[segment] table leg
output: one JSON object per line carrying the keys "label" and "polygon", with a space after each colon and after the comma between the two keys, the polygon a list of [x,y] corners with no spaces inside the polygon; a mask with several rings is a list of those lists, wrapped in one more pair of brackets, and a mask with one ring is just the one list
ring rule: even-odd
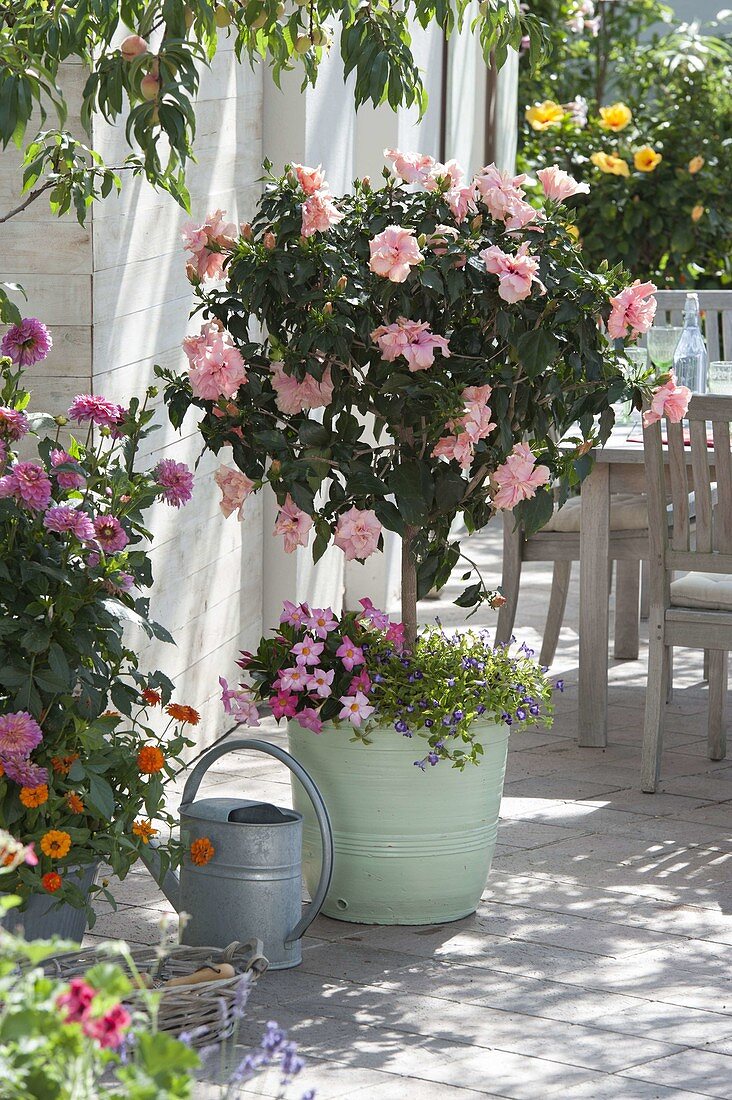
{"label": "table leg", "polygon": [[609,463],[596,463],[592,471],[582,484],[580,547],[579,677],[578,724],[580,746],[603,747],[607,744],[608,640],[609,605],[606,578],[608,574],[610,506],[609,477]]}

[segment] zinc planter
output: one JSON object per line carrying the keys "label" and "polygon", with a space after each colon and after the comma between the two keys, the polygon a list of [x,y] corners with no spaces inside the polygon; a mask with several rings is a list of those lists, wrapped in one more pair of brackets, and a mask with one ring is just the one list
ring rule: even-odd
{"label": "zinc planter", "polygon": [[[10,931],[22,933],[26,940],[47,939],[56,936],[77,942],[82,941],[87,925],[87,909],[73,907],[66,903],[59,905],[51,894],[36,894],[30,898],[26,907],[22,912],[12,908],[0,921],[0,927]],[[64,873],[66,877],[87,896],[95,880],[99,865],[95,863]]]}
{"label": "zinc planter", "polygon": [[[425,753],[423,738],[401,736],[390,726],[373,729],[371,745],[350,741],[350,730],[326,725],[319,735],[290,722],[288,727],[290,751],[311,775],[322,794],[332,822],[334,842],[334,874],[322,911],[328,916],[348,922],[405,925],[449,922],[475,912],[486,884],[494,852],[507,755],[509,727],[485,723],[474,730],[485,750],[480,765],[468,765],[462,772],[443,762],[422,772],[413,763]],[[294,807],[304,815],[303,858],[306,880],[311,893],[317,885],[320,863],[320,839],[314,815],[300,784],[293,780]]]}

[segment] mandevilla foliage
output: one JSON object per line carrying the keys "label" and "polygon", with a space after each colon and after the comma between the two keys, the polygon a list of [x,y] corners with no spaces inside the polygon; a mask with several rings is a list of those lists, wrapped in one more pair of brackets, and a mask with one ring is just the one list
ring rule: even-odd
{"label": "mandevilla foliage", "polygon": [[[189,243],[199,262],[188,274],[199,287],[201,313],[211,322],[185,345],[192,365],[188,376],[161,371],[172,421],[178,426],[191,404],[204,411],[199,425],[206,446],[217,453],[227,448],[244,476],[239,497],[269,482],[282,508],[276,529],[284,534],[286,550],[307,541],[307,528],[314,526],[314,557],[321,556],[332,537],[348,556],[362,559],[376,548],[380,525],[403,536],[403,618],[409,643],[415,638],[417,596],[444,583],[460,555],[459,540],[450,534],[453,521],[461,515],[469,532],[483,527],[499,507],[511,507],[531,531],[551,516],[554,496],[546,484],[553,476],[561,480],[560,495],[588,472],[590,441],[606,438],[613,424],[612,402],[633,396],[640,405],[641,391],[628,377],[628,365],[602,332],[603,322],[619,308],[612,300],[631,280],[620,268],[588,272],[568,227],[569,215],[562,203],[546,200],[544,221],[536,218],[517,183],[489,166],[473,181],[462,181],[459,166],[392,152],[392,161],[425,188],[413,190],[391,176],[380,189],[356,180],[353,194],[334,199],[319,171],[296,166],[278,178],[269,172],[254,222],[233,242],[221,231],[190,230]],[[209,290],[199,282],[212,256],[225,261],[226,284]],[[458,601],[472,607],[485,593],[479,580]],[[581,436],[568,450],[556,444],[577,423]],[[637,334],[619,315],[610,332],[634,338]],[[521,230],[508,226],[532,218]]]}

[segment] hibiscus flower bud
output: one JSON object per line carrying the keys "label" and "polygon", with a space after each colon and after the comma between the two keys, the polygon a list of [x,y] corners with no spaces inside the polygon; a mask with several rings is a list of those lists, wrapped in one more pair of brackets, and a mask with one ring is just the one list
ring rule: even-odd
{"label": "hibiscus flower bud", "polygon": [[483,221],[483,215],[477,215],[471,222],[471,230],[476,231],[480,229],[482,225]]}
{"label": "hibiscus flower bud", "polygon": [[240,224],[240,232],[242,237],[247,241],[251,242],[253,239],[253,232],[251,223],[245,222]]}
{"label": "hibiscus flower bud", "polygon": [[593,446],[593,442],[589,440],[585,440],[578,447],[576,452],[578,456],[584,456],[591,450]]}
{"label": "hibiscus flower bud", "polygon": [[345,276],[341,276],[338,280],[336,284],[336,289],[340,291],[346,290],[347,284],[347,279]]}
{"label": "hibiscus flower bud", "polygon": [[270,481],[279,479],[281,468],[281,462],[275,459],[271,462],[269,474]]}
{"label": "hibiscus flower bud", "polygon": [[326,302],[323,308],[323,313],[327,315],[332,315],[333,311],[333,306],[332,302]]}
{"label": "hibiscus flower bud", "polygon": [[263,240],[263,245],[266,250],[271,251],[275,249],[276,245],[276,236],[272,231],[268,230],[264,235]]}
{"label": "hibiscus flower bud", "polygon": [[189,283],[194,286],[199,286],[201,282],[200,276],[196,267],[193,263],[187,263],[185,269],[185,273]]}

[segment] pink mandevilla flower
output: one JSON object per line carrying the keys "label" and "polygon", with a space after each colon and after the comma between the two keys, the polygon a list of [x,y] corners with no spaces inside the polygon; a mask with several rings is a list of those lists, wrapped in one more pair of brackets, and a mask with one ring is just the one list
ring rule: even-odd
{"label": "pink mandevilla flower", "polygon": [[547,484],[550,478],[550,470],[544,465],[537,466],[535,457],[526,443],[515,444],[512,452],[494,474],[494,479],[499,488],[492,501],[495,509],[512,509],[521,501],[532,498],[540,486]]}
{"label": "pink mandevilla flower", "polygon": [[306,635],[301,641],[294,644],[290,652],[295,656],[297,665],[317,665],[324,648],[324,642],[320,641],[316,642],[312,636]]}
{"label": "pink mandevilla flower", "polygon": [[506,253],[495,244],[481,251],[479,255],[484,262],[487,271],[498,276],[499,282],[498,295],[505,301],[512,304],[525,299],[531,295],[532,285],[535,281],[540,287],[543,294],[545,291],[536,274],[539,264],[538,259],[528,254],[528,243],[523,243],[515,255]]}
{"label": "pink mandevilla flower", "polygon": [[389,623],[389,616],[384,612],[376,608],[372,601],[369,597],[363,597],[359,601],[363,609],[361,614],[361,618],[370,623],[374,629],[384,631],[388,629]]}
{"label": "pink mandevilla flower", "polygon": [[322,639],[327,638],[328,634],[337,628],[338,623],[331,608],[324,609],[313,609],[305,624],[318,637]]}
{"label": "pink mandevilla flower", "polygon": [[227,681],[224,677],[219,677],[219,683],[222,689],[221,700],[225,713],[232,716],[241,723],[251,726],[259,726],[259,714],[250,688],[230,688]]}
{"label": "pink mandevilla flower", "polygon": [[23,318],[19,324],[12,325],[5,334],[0,344],[0,353],[9,357],[14,364],[21,367],[30,366],[45,359],[52,348],[52,339],[48,329],[38,318]]}
{"label": "pink mandevilla flower", "polygon": [[545,195],[549,200],[561,202],[577,194],[587,194],[590,190],[589,184],[577,181],[570,175],[557,166],[551,166],[536,172],[541,183]]}
{"label": "pink mandevilla flower", "polygon": [[9,755],[27,757],[43,740],[42,730],[34,718],[26,711],[19,711],[6,714],[0,716],[0,755]]}
{"label": "pink mandevilla flower", "polygon": [[92,423],[99,427],[107,427],[114,428],[124,419],[125,409],[120,405],[109,401],[98,395],[81,394],[75,397],[68,411],[69,418],[79,423]]}
{"label": "pink mandevilla flower", "polygon": [[294,716],[297,708],[298,698],[297,696],[288,691],[280,690],[277,694],[270,697],[269,702],[275,717],[278,720],[284,717],[288,718]]}
{"label": "pink mandevilla flower", "polygon": [[94,527],[96,542],[106,553],[111,554],[123,549],[128,544],[129,539],[124,529],[116,517],[109,515],[104,515],[94,518]]}
{"label": "pink mandevilla flower", "polygon": [[674,424],[681,421],[687,412],[692,393],[688,387],[678,385],[674,372],[670,371],[669,381],[655,389],[649,409],[643,414],[643,422],[646,427],[664,417]]}
{"label": "pink mandevilla flower", "polygon": [[223,211],[217,210],[207,216],[206,220],[200,227],[191,222],[185,224],[181,234],[185,250],[191,252],[194,269],[200,279],[218,278],[223,274],[224,252],[232,248],[236,234],[236,225],[224,221],[225,215]]}
{"label": "pink mandevilla flower", "polygon": [[348,691],[352,695],[359,691],[365,694],[371,690],[371,680],[366,670],[362,669],[357,675],[353,677],[350,683]]}
{"label": "pink mandevilla flower", "polygon": [[331,695],[331,687],[334,677],[334,670],[325,670],[318,668],[312,672],[307,683],[307,690],[317,695],[323,699]]}
{"label": "pink mandevilla flower", "polygon": [[30,426],[27,417],[23,411],[5,406],[0,406],[0,435],[11,441],[16,441],[20,439],[28,433]]}
{"label": "pink mandevilla flower", "polygon": [[83,489],[87,483],[84,476],[76,470],[58,470],[59,466],[66,465],[78,467],[77,461],[66,451],[59,449],[55,449],[50,452],[50,462],[59,487],[66,490],[74,490]]}
{"label": "pink mandevilla flower", "polygon": [[318,713],[313,707],[306,707],[299,711],[295,716],[296,719],[303,728],[308,729],[316,733],[322,732],[323,724]]}
{"label": "pink mandevilla flower", "polygon": [[295,604],[291,601],[285,600],[283,606],[283,610],[280,616],[280,622],[297,628],[304,624],[309,625],[308,620],[311,614],[307,604]]}
{"label": "pink mandevilla flower", "polygon": [[411,231],[399,226],[393,225],[387,227],[369,242],[370,252],[369,266],[371,271],[394,282],[401,283],[408,278],[411,268],[422,262],[425,256],[420,252],[417,240]]}
{"label": "pink mandevilla flower", "polygon": [[282,362],[274,362],[270,364],[271,377],[270,381],[276,395],[276,404],[282,413],[291,414],[315,408],[325,407],[331,403],[333,392],[333,381],[330,367],[325,369],[320,380],[309,374],[301,381],[285,372]]}
{"label": "pink mandevilla flower", "polygon": [[241,353],[233,346],[228,335],[211,322],[203,325],[199,335],[184,339],[183,348],[189,360],[189,378],[194,396],[207,400],[217,400],[221,397],[233,398],[247,379],[247,373]]}
{"label": "pink mandevilla flower", "polygon": [[641,283],[637,279],[632,285],[610,299],[612,308],[607,325],[608,335],[614,339],[627,338],[634,339],[647,331],[651,326],[656,315],[657,301],[653,296],[657,288],[652,282]]}
{"label": "pink mandevilla flower", "polygon": [[360,510],[353,506],[349,511],[342,513],[337,522],[334,544],[343,550],[346,560],[364,560],[376,551],[382,527],[373,510]]}
{"label": "pink mandevilla flower", "polygon": [[344,705],[339,713],[339,718],[348,720],[353,726],[360,726],[362,721],[368,718],[375,711],[375,707],[369,704],[367,697],[362,692],[358,691],[354,694],[350,695],[341,696],[339,701]]}
{"label": "pink mandevilla flower", "polygon": [[280,674],[280,690],[299,692],[305,691],[310,674],[304,665],[297,664],[288,668],[282,670]]}
{"label": "pink mandevilla flower", "polygon": [[334,196],[327,190],[320,190],[311,194],[302,207],[302,223],[301,230],[302,236],[307,238],[319,232],[325,232],[333,226],[342,221],[345,215],[337,207],[333,201]]}
{"label": "pink mandevilla flower", "polygon": [[273,531],[274,535],[283,534],[285,553],[293,553],[299,546],[307,546],[309,534],[313,526],[313,518],[298,507],[288,494],[277,516]]}
{"label": "pink mandevilla flower", "polygon": [[354,667],[365,663],[363,652],[361,648],[351,641],[347,635],[343,635],[340,647],[336,651],[336,656],[340,658],[344,666],[347,671],[352,671]]}
{"label": "pink mandevilla flower", "polygon": [[153,471],[154,478],[163,489],[162,496],[164,501],[174,507],[179,508],[190,501],[192,495],[193,481],[193,474],[185,463],[181,463],[167,458],[161,460]]}
{"label": "pink mandevilla flower", "polygon": [[59,533],[72,533],[79,541],[86,542],[95,539],[95,528],[90,517],[85,513],[69,505],[59,505],[48,509],[43,518],[43,524],[49,530]]}
{"label": "pink mandevilla flower", "polygon": [[222,464],[214,475],[214,479],[222,494],[222,498],[220,502],[220,509],[227,519],[234,511],[238,511],[238,519],[242,520],[245,501],[254,489],[255,483],[242,473],[234,468]]}
{"label": "pink mandevilla flower", "polygon": [[433,366],[435,350],[440,350],[445,358],[449,357],[450,353],[447,339],[441,336],[432,334],[429,323],[410,320],[400,316],[396,322],[376,329],[371,333],[371,338],[378,344],[382,359],[391,362],[401,355],[407,362],[411,373]]}

